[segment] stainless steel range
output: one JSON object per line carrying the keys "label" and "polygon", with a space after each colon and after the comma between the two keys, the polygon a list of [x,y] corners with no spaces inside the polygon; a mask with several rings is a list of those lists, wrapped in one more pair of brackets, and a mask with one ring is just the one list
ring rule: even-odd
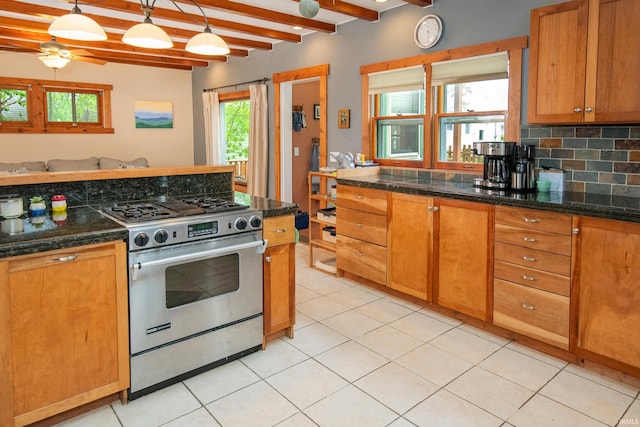
{"label": "stainless steel range", "polygon": [[126,226],[129,231],[129,290],[131,375],[130,400],[254,351],[261,347],[263,338],[262,254],[266,245],[262,238],[262,213],[223,199],[201,198],[111,205],[102,209],[103,213]]}

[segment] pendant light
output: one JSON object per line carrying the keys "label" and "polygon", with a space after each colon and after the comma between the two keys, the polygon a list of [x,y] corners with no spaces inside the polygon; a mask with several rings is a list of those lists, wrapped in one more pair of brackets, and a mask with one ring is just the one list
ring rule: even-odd
{"label": "pendant light", "polygon": [[[219,55],[226,55],[230,53],[230,50],[226,42],[220,37],[212,33],[209,25],[207,16],[199,5],[193,0],[190,1],[198,8],[203,15],[205,20],[205,27],[202,33],[196,35],[190,39],[185,48],[185,50],[191,53],[210,56]],[[177,4],[175,6],[184,13]]]}
{"label": "pendant light", "polygon": [[173,42],[165,31],[152,23],[151,19],[151,15],[153,11],[153,5],[155,4],[155,0],[150,6],[148,0],[147,1],[145,6],[141,1],[142,9],[145,14],[145,18],[143,23],[135,25],[125,32],[122,38],[122,41],[127,44],[138,47],[157,49],[165,49],[173,47]]}
{"label": "pendant light", "polygon": [[72,10],[69,14],[58,17],[51,23],[47,32],[53,36],[75,40],[92,41],[97,41],[106,40],[107,36],[103,29],[92,19],[82,14],[77,4],[77,0],[75,0],[75,4]]}

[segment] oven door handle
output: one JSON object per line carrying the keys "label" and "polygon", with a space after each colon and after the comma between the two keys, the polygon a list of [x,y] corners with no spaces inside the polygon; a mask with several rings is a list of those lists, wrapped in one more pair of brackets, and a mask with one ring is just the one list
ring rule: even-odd
{"label": "oven door handle", "polygon": [[133,281],[137,280],[139,271],[144,267],[148,268],[154,266],[179,262],[195,261],[204,259],[213,256],[252,248],[256,248],[256,253],[264,253],[268,244],[268,239],[263,239],[257,241],[235,245],[230,247],[218,248],[196,253],[182,255],[150,261],[142,263],[138,262],[134,263],[130,266]]}

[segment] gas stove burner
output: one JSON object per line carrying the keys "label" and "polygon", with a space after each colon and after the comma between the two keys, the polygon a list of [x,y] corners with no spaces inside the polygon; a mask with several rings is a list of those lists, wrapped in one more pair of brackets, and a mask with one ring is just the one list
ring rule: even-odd
{"label": "gas stove burner", "polygon": [[106,209],[106,213],[110,214],[116,218],[126,222],[138,222],[149,221],[167,218],[171,218],[181,216],[178,212],[152,203],[135,203],[131,204],[124,204],[120,205],[116,204]]}
{"label": "gas stove burner", "polygon": [[214,212],[218,212],[234,210],[238,210],[248,208],[248,206],[236,203],[225,199],[212,197],[194,197],[181,200],[183,203],[196,206],[203,209],[208,213]]}

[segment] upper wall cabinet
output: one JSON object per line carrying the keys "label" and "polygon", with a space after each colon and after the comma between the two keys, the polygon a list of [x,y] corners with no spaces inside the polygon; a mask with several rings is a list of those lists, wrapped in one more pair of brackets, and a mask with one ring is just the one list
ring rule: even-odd
{"label": "upper wall cabinet", "polygon": [[637,75],[640,65],[640,33],[634,30],[640,20],[640,0],[575,0],[564,3],[532,10],[528,96],[528,123],[627,123],[640,122],[640,80]]}

